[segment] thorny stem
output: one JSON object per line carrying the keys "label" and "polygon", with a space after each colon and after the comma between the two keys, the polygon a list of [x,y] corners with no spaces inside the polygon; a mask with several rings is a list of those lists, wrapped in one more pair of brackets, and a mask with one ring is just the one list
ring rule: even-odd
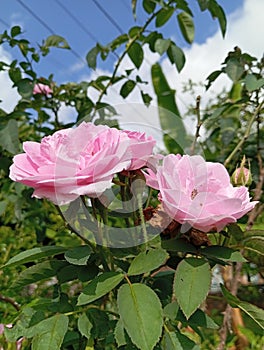
{"label": "thorny stem", "polygon": [[195,153],[195,149],[197,142],[197,140],[200,136],[200,129],[202,125],[201,117],[200,112],[200,108],[201,96],[197,96],[196,101],[196,105],[195,109],[197,118],[196,132],[194,138],[190,151],[190,155],[193,155]]}
{"label": "thorny stem", "polygon": [[227,166],[235,155],[241,148],[245,141],[246,141],[250,134],[251,128],[256,119],[256,118],[259,114],[260,111],[263,106],[264,102],[264,99],[258,106],[252,116],[248,124],[246,131],[244,135],[230,154],[226,159],[224,163],[225,167],[227,167]]}

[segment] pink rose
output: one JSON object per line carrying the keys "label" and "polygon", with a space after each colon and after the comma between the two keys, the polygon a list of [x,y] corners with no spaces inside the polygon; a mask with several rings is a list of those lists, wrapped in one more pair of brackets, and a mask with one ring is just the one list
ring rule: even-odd
{"label": "pink rose", "polygon": [[33,89],[33,94],[40,94],[45,95],[52,94],[53,91],[52,90],[49,86],[41,83],[37,83],[37,85],[36,83]]}
{"label": "pink rose", "polygon": [[152,154],[154,146],[155,146],[156,142],[151,136],[148,136],[144,133],[133,131],[124,130],[123,132],[129,137],[130,141],[130,149],[132,160],[131,164],[127,170],[136,170],[146,166],[147,162],[149,158]]}
{"label": "pink rose", "polygon": [[205,232],[212,230],[220,231],[229,223],[235,222],[249,211],[256,205],[256,201],[250,202],[249,194],[247,188],[243,186],[237,187],[232,186],[228,172],[222,164],[218,163],[207,162],[200,156],[189,156],[169,155],[164,157],[162,165],[157,166],[156,173],[151,171],[146,174],[146,180],[148,185],[160,190],[159,196],[164,209],[168,214],[172,218],[178,222],[185,225],[185,229],[192,227]]}
{"label": "pink rose", "polygon": [[111,187],[113,177],[116,173],[129,168],[131,161],[130,140],[127,134],[116,129],[101,125],[97,126],[91,123],[82,122],[78,127],[71,129],[66,129],[56,132],[52,135],[43,138],[40,143],[36,142],[24,142],[23,147],[25,153],[14,156],[13,164],[10,168],[10,178],[15,181],[20,182],[35,189],[33,196],[39,198],[46,198],[59,205],[71,202],[81,195],[87,195],[91,197],[96,197],[102,194],[106,189]]}

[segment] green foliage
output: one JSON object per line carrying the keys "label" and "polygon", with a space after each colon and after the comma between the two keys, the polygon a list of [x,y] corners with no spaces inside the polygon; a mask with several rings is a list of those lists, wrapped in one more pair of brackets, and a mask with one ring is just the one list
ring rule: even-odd
{"label": "green foliage", "polygon": [[[38,78],[37,65],[48,54],[51,48],[70,49],[66,40],[58,35],[50,36],[35,48],[22,35],[21,27],[16,26],[0,35],[0,43],[18,51],[21,58],[12,62],[0,62],[0,70],[5,71],[21,98],[11,113],[0,110],[0,187],[0,229],[1,295],[0,323],[14,323],[13,329],[6,329],[0,341],[0,345],[16,346],[15,342],[22,336],[24,349],[119,349],[207,349],[210,342],[216,349],[219,343],[218,333],[222,322],[222,315],[219,310],[210,310],[210,316],[203,309],[203,304],[210,305],[212,276],[211,271],[216,264],[228,268],[242,265],[242,272],[252,277],[263,275],[264,235],[264,222],[262,209],[263,195],[260,189],[263,159],[263,62],[236,48],[228,54],[222,66],[207,77],[207,90],[221,74],[227,75],[233,84],[231,90],[224,92],[202,111],[195,107],[206,133],[197,150],[194,143],[192,153],[203,151],[207,160],[224,162],[231,174],[240,163],[244,153],[249,161],[253,179],[250,189],[251,193],[260,203],[256,217],[245,217],[218,233],[208,233],[205,240],[201,232],[164,232],[140,247],[105,249],[89,241],[91,231],[84,237],[66,225],[56,207],[46,201],[32,198],[32,190],[9,179],[9,169],[14,155],[22,151],[22,141],[38,141],[44,136],[66,127],[70,127],[83,120],[118,126],[115,108],[103,100],[110,86],[120,84],[119,95],[126,99],[132,91],[138,92],[146,107],[157,99],[160,122],[167,151],[173,153],[183,153],[191,144],[178,108],[176,91],[170,87],[159,62],[150,67],[154,94],[145,92],[145,83],[140,70],[145,58],[145,46],[170,60],[180,74],[185,64],[185,55],[177,42],[163,36],[162,29],[169,21],[177,19],[180,32],[187,43],[193,43],[195,31],[191,1],[180,0],[170,1],[143,0],[131,2],[134,17],[141,5],[148,17],[142,26],[135,26],[105,45],[99,43],[87,53],[86,60],[89,67],[94,69],[114,51],[117,56],[117,63],[112,74],[100,76],[91,81],[57,85],[52,74],[47,78]],[[257,297],[251,295],[250,285],[239,290],[239,299],[222,286],[222,294],[231,307],[238,307],[254,326],[243,331],[257,350],[263,340],[257,331],[263,331],[263,304],[257,306],[253,302],[261,303],[260,284]],[[144,225],[138,209],[131,214],[110,212],[114,216],[106,218],[104,206],[95,200],[87,208],[96,217],[119,227],[136,227],[140,233]],[[201,11],[207,11],[217,20],[224,37],[226,29],[226,18],[222,7],[214,0],[197,0]],[[113,187],[119,200],[130,198],[132,178],[124,182],[122,176]],[[66,125],[59,121],[58,114],[63,105],[74,107],[76,120]],[[51,95],[32,95],[35,83],[47,84],[53,91]],[[125,57],[129,57],[135,68],[120,74],[119,69]],[[154,190],[148,197],[147,204],[157,206],[157,195]],[[78,211],[79,205],[68,206],[68,213]],[[90,92],[92,87],[100,94],[96,100]],[[83,215],[79,223],[85,226],[87,218]],[[226,340],[226,345],[235,341],[233,336]],[[250,301],[243,301],[245,295],[249,295]]]}

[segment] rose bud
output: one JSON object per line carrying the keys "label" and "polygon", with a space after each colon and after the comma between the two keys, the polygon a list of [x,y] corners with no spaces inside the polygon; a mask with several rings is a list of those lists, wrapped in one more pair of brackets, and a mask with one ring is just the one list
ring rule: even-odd
{"label": "rose bud", "polygon": [[252,176],[250,170],[244,167],[240,167],[236,169],[232,175],[231,180],[233,185],[236,186],[250,186],[252,182]]}

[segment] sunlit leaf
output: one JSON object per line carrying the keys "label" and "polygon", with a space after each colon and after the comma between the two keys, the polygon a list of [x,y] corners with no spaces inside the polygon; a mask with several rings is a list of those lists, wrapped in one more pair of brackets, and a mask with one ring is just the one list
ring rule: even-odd
{"label": "sunlit leaf", "polygon": [[211,280],[211,275],[209,263],[203,259],[190,257],[185,259],[181,261],[177,267],[175,274],[174,287],[174,293],[180,307],[185,315],[187,319],[193,314],[205,299],[209,291]]}
{"label": "sunlit leaf", "polygon": [[44,45],[46,47],[54,47],[66,49],[70,49],[70,47],[66,40],[66,39],[61,36],[57,35],[51,35],[45,40]]}
{"label": "sunlit leaf", "polygon": [[177,15],[177,17],[180,29],[181,29],[181,32],[185,40],[190,44],[193,42],[194,38],[194,33],[195,33],[194,29],[194,25],[192,17],[187,13],[185,12],[181,12],[181,13]]}
{"label": "sunlit leaf", "polygon": [[136,275],[149,272],[159,267],[163,264],[165,263],[169,256],[167,252],[165,250],[161,249],[150,249],[149,251],[143,252],[139,254],[139,255],[135,257],[130,266],[128,271],[128,275]]}
{"label": "sunlit leaf", "polygon": [[185,64],[185,55],[182,49],[173,43],[172,42],[168,49],[167,53],[171,63],[176,65],[176,67],[179,73],[180,73],[183,68]]}
{"label": "sunlit leaf", "polygon": [[82,305],[90,303],[95,300],[98,299],[109,292],[113,289],[121,282],[124,277],[125,276],[121,273],[117,272],[106,272],[96,277],[90,282],[88,284],[80,295],[78,299],[78,304],[76,305]]}
{"label": "sunlit leaf", "polygon": [[63,253],[68,249],[64,247],[54,246],[42,246],[44,247],[33,248],[22,252],[11,258],[4,266],[4,267],[9,266],[9,267],[23,264],[37,260],[44,257],[48,257]]}
{"label": "sunlit leaf", "polygon": [[88,260],[91,253],[91,249],[89,246],[85,245],[77,247],[75,247],[67,251],[66,251],[64,255],[66,260],[70,263],[76,265],[86,265]]}
{"label": "sunlit leaf", "polygon": [[118,307],[122,322],[129,336],[134,344],[141,350],[152,350],[159,339],[161,335],[163,321],[161,304],[157,295],[151,288],[143,284],[136,283],[134,284],[125,284],[120,287],[117,298]]}

